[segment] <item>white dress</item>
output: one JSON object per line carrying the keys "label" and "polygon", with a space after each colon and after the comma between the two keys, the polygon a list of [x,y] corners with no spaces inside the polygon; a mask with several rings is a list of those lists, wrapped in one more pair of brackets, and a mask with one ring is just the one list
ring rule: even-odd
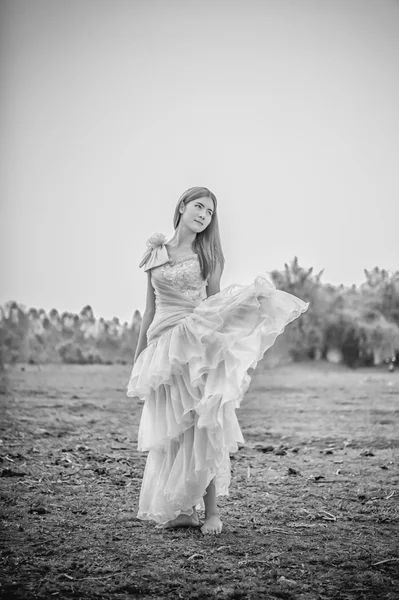
{"label": "white dress", "polygon": [[134,364],[128,385],[127,396],[139,396],[144,402],[138,437],[138,449],[148,454],[140,495],[138,518],[153,520],[161,524],[177,517],[180,513],[191,514],[194,506],[203,507],[203,497],[210,482],[215,479],[216,495],[227,495],[230,482],[230,453],[238,450],[238,443],[244,442],[235,411],[239,406],[250,383],[249,369],[254,368],[288,323],[300,316],[308,308],[308,304],[288,293],[279,290],[265,277],[259,275],[251,285],[231,285],[212,296],[206,297],[207,282],[202,277],[198,257],[195,253],[174,262],[170,258],[165,245],[166,237],[155,233],[147,242],[147,250],[140,265],[151,271],[151,280],[155,291],[156,305],[155,317],[147,333],[148,345]]}

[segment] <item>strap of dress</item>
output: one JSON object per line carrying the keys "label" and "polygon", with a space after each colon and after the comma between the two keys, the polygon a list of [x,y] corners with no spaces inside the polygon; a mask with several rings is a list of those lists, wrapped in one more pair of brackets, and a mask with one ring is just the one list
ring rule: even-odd
{"label": "strap of dress", "polygon": [[166,236],[160,233],[154,233],[146,242],[147,247],[145,252],[139,265],[139,269],[144,266],[144,271],[148,271],[151,269],[169,262],[169,256],[165,245],[166,241]]}

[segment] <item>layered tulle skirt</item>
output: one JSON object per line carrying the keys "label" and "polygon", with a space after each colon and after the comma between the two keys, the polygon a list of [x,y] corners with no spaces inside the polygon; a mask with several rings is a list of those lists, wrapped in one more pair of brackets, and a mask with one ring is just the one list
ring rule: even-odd
{"label": "layered tulle skirt", "polygon": [[250,382],[249,369],[254,368],[285,327],[307,309],[308,305],[297,297],[279,290],[265,277],[258,277],[251,286],[232,285],[197,305],[176,310],[172,306],[161,308],[157,313],[148,335],[149,343],[134,365],[128,385],[127,396],[137,396],[145,401],[139,429],[138,450],[149,452],[141,489],[138,518],[164,523],[182,513],[191,514],[194,506],[202,507],[206,488],[214,479],[217,495],[227,495],[230,482],[230,453],[236,451],[239,443],[244,442],[235,411],[240,405]]}

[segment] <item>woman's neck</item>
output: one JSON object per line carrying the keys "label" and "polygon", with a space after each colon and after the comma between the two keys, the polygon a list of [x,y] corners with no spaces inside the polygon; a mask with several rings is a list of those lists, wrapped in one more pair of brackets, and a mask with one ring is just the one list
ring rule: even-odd
{"label": "woman's neck", "polygon": [[194,241],[196,237],[196,233],[193,232],[183,225],[183,224],[179,225],[171,239],[166,243],[174,248],[185,249],[191,249]]}

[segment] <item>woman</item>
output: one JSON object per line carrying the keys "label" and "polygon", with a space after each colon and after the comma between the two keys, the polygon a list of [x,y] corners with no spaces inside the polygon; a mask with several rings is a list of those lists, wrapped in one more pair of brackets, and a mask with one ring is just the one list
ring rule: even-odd
{"label": "woman", "polygon": [[[223,530],[216,499],[220,495],[228,495],[230,480],[230,452],[235,452],[244,441],[235,413],[251,381],[247,371],[254,367],[287,324],[308,309],[308,305],[294,296],[278,290],[265,277],[258,277],[250,286],[232,285],[220,291],[220,280],[224,264],[218,225],[216,196],[206,188],[194,187],[186,191],[177,202],[174,218],[175,233],[168,242],[163,234],[155,234],[147,241],[147,249],[140,264],[147,272],[148,280],[146,305],[127,394],[145,400],[140,424],[138,443],[139,451],[149,451],[141,489],[138,518],[154,520],[162,528],[183,527],[200,527],[203,534],[218,534]],[[198,507],[205,507],[205,521],[201,525],[197,512]]]}

